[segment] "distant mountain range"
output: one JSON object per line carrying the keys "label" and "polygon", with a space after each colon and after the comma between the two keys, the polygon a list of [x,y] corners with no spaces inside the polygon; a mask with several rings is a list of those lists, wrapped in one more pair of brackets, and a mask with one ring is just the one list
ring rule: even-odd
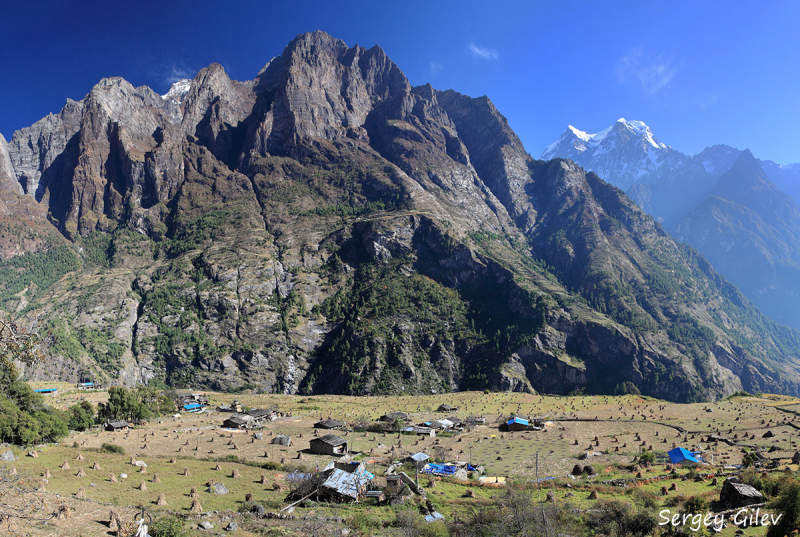
{"label": "distant mountain range", "polygon": [[622,189],[676,237],[696,247],[713,265],[742,290],[749,299],[777,321],[800,329],[800,191],[800,164],[782,166],[770,161],[756,159],[750,152],[723,145],[715,145],[694,156],[688,156],[659,141],[644,122],[619,119],[614,125],[596,134],[589,134],[569,126],[557,141],[543,150],[542,159],[568,158]]}

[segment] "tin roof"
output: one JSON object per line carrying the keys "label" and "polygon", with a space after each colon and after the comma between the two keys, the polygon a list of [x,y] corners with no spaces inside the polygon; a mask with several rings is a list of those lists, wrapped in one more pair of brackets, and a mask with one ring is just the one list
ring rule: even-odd
{"label": "tin roof", "polygon": [[330,419],[324,420],[319,422],[315,424],[315,427],[320,428],[332,428],[343,427],[345,426],[345,422],[339,420]]}
{"label": "tin roof", "polygon": [[529,420],[514,416],[508,420],[507,425],[518,424],[525,425],[529,425]]}
{"label": "tin roof", "polygon": [[329,445],[333,446],[337,446],[342,445],[347,443],[347,440],[332,434],[329,434],[319,438],[313,439],[310,441],[321,441]]}
{"label": "tin roof", "polygon": [[423,452],[419,452],[407,457],[417,462],[422,462],[429,459],[431,457]]}
{"label": "tin roof", "polygon": [[321,487],[333,490],[339,494],[357,500],[360,494],[362,494],[367,485],[375,476],[366,470],[365,465],[359,465],[359,467],[352,473],[337,468],[333,470],[326,480],[322,483]]}

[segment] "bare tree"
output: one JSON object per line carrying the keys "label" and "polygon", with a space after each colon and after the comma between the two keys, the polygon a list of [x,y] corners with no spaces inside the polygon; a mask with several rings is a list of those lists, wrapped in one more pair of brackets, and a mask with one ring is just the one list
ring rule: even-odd
{"label": "bare tree", "polygon": [[42,350],[43,339],[36,331],[23,329],[8,320],[0,319],[0,369],[4,374],[6,371],[15,372],[14,361],[20,362],[28,368],[35,370],[45,356]]}
{"label": "bare tree", "polygon": [[6,464],[2,464],[0,468],[0,523],[5,524],[10,535],[14,534],[11,528],[14,521],[29,524],[46,521],[54,517],[54,513],[47,513],[44,493],[35,492],[35,485],[38,479],[32,475],[24,472],[18,473]]}

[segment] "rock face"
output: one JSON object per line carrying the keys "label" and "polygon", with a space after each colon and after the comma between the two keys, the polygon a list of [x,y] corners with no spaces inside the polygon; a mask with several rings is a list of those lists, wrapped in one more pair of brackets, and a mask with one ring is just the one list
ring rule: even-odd
{"label": "rock face", "polygon": [[[297,37],[250,82],[232,81],[218,64],[202,70],[193,80],[177,82],[164,97],[118,78],[101,80],[85,98],[13,135],[6,154],[0,149],[0,174],[13,173],[23,192],[8,192],[39,210],[27,219],[53,234],[33,248],[18,240],[16,256],[0,266],[0,304],[24,322],[39,320],[51,335],[51,360],[28,376],[71,379],[82,374],[126,384],[157,382],[172,385],[282,393],[425,393],[487,388],[564,393],[583,388],[599,392],[639,392],[679,401],[721,397],[736,390],[798,392],[798,379],[792,375],[800,349],[800,336],[774,326],[694,252],[678,244],[618,190],[569,161],[534,161],[489,99],[413,86],[380,48],[351,47],[319,31]],[[21,280],[18,267],[49,267]]]}

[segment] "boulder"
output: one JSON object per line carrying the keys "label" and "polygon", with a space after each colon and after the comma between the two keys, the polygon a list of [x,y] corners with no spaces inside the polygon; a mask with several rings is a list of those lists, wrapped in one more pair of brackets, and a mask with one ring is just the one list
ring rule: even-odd
{"label": "boulder", "polygon": [[208,492],[213,494],[222,495],[230,493],[226,486],[222,483],[214,483],[214,484],[208,488]]}
{"label": "boulder", "polygon": [[7,451],[1,454],[0,455],[0,461],[7,462],[13,462],[17,460],[17,459],[12,450],[7,450]]}

